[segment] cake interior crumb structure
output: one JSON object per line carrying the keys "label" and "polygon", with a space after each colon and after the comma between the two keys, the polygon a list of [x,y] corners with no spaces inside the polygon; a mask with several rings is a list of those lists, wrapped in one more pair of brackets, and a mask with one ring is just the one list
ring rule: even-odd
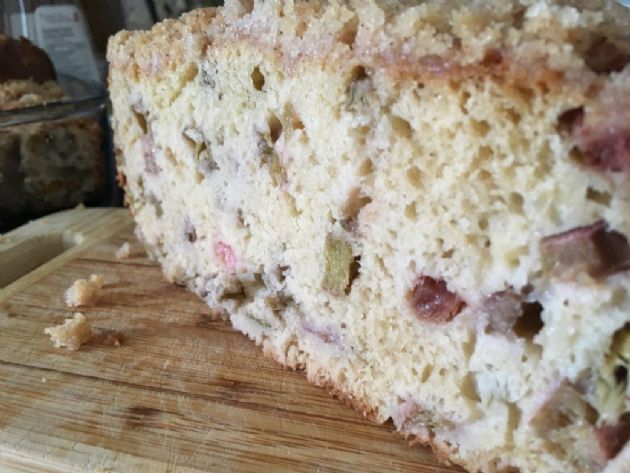
{"label": "cake interior crumb structure", "polygon": [[141,240],[171,282],[185,284],[282,365],[304,369],[310,381],[324,387],[378,423],[390,419],[407,438],[431,445],[440,459],[482,472],[624,472],[630,463],[630,388],[628,380],[630,353],[630,195],[627,188],[630,169],[630,12],[612,1],[376,1],[227,1],[224,8],[199,10],[162,23],[147,32],[121,32],[109,42],[110,88],[119,176]]}

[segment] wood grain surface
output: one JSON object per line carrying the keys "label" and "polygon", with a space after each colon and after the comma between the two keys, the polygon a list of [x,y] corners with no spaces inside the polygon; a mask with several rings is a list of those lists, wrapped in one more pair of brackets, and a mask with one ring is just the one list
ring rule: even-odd
{"label": "wood grain surface", "polygon": [[[290,371],[263,357],[253,343],[214,315],[206,305],[187,290],[166,283],[158,266],[148,260],[133,236],[133,226],[125,210],[73,210],[27,226],[0,239],[0,383],[0,472],[151,472],[393,472],[442,473],[463,470],[438,464],[429,449],[410,445],[388,425],[374,425],[306,381],[303,373]],[[63,292],[74,280],[94,273],[104,274],[107,282],[98,305],[81,310],[92,323],[96,336],[76,353],[54,348],[43,329],[60,323],[74,311],[64,305]],[[117,261],[115,251],[125,240],[131,243],[132,257]],[[125,341],[120,348],[107,343],[107,335],[115,331],[122,332]]]}

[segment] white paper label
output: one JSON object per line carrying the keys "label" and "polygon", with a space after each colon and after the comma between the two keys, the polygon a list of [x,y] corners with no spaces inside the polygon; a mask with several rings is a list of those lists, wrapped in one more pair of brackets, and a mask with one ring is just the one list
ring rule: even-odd
{"label": "white paper label", "polygon": [[82,13],[76,6],[70,5],[39,6],[34,13],[35,35],[34,41],[47,52],[54,64],[58,74],[63,74],[81,79],[85,81],[100,82],[100,78]]}

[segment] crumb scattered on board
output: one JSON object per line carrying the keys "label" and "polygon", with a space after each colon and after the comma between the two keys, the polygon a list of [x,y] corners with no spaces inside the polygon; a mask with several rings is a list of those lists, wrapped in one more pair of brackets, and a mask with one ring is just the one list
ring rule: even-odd
{"label": "crumb scattered on board", "polygon": [[97,301],[100,295],[100,291],[105,283],[105,279],[103,275],[92,274],[88,280],[84,279],[79,279],[74,282],[71,287],[66,290],[65,295],[65,299],[66,305],[70,307],[89,306],[94,305]]}
{"label": "crumb scattered on board", "polygon": [[117,331],[113,331],[104,333],[100,341],[102,345],[119,347],[123,344],[124,340],[124,336],[121,332]]}
{"label": "crumb scattered on board", "polygon": [[47,382],[47,378],[46,377],[42,377],[41,380],[42,383],[46,383]]}
{"label": "crumb scattered on board", "polygon": [[80,346],[88,341],[92,335],[92,327],[83,313],[75,312],[72,319],[66,319],[63,324],[47,328],[43,331],[50,336],[51,340],[57,348],[61,347],[65,347],[73,351],[78,350]]}
{"label": "crumb scattered on board", "polygon": [[116,259],[120,260],[129,258],[131,250],[131,248],[129,242],[125,241],[117,250],[115,254]]}

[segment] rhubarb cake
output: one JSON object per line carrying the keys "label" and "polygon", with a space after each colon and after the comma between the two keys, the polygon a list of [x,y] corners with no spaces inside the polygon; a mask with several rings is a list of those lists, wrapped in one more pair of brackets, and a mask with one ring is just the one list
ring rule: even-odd
{"label": "rhubarb cake", "polygon": [[223,8],[198,10],[144,32],[120,32],[108,43],[109,79],[119,177],[140,238],[169,281],[189,287],[282,365],[304,369],[310,381],[323,387],[378,423],[392,420],[397,430],[413,441],[431,445],[440,459],[482,472],[621,472],[630,469],[630,399],[629,395],[630,319],[630,11],[615,2],[594,0],[430,1],[228,1]]}

